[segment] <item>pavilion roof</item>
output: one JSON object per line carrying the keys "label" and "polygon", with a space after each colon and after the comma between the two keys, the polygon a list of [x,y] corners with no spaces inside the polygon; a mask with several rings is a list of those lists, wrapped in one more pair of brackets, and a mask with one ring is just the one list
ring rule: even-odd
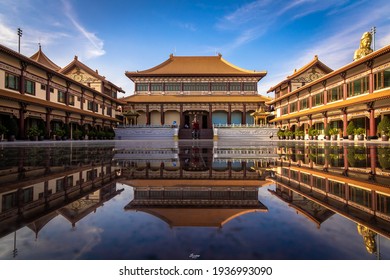
{"label": "pavilion roof", "polygon": [[55,71],[58,71],[62,68],[56,64],[47,57],[42,50],[41,45],[39,45],[39,50],[29,58],[51,69]]}
{"label": "pavilion roof", "polygon": [[120,87],[107,80],[106,80],[105,76],[101,76],[98,72],[98,70],[94,70],[89,67],[80,61],[78,60],[78,56],[75,56],[73,60],[66,66],[58,71],[59,72],[66,75],[68,73],[73,69],[76,67],[80,69],[82,69],[87,73],[101,81],[111,86],[120,92],[125,93],[125,91]]}
{"label": "pavilion roof", "polygon": [[315,55],[312,61],[311,61],[299,69],[297,70],[296,68],[293,74],[286,77],[286,79],[280,82],[276,85],[270,88],[267,92],[268,93],[273,91],[284,84],[286,84],[291,80],[305,72],[311,68],[315,66],[316,66],[321,69],[327,74],[333,71],[333,70],[319,60],[317,55]]}
{"label": "pavilion roof", "polygon": [[138,71],[128,71],[124,74],[131,79],[134,77],[153,76],[226,76],[247,76],[256,77],[260,79],[266,75],[266,71],[247,70],[236,66],[223,59],[221,54],[214,56],[175,56],[171,54],[169,59],[154,67],[146,70]]}

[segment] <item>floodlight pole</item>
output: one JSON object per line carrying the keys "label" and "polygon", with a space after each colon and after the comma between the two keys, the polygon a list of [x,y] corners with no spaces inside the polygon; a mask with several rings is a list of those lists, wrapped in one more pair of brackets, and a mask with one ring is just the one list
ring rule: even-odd
{"label": "floodlight pole", "polygon": [[20,39],[22,36],[22,31],[19,27],[17,30],[18,38],[18,51],[20,54]]}
{"label": "floodlight pole", "polygon": [[373,51],[375,51],[375,41],[376,27],[375,26],[371,28],[371,32],[373,40]]}

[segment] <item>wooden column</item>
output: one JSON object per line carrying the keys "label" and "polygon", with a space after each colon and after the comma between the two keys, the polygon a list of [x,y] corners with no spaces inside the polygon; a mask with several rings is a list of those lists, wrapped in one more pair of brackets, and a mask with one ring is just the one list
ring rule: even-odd
{"label": "wooden column", "polygon": [[369,127],[370,125],[369,130],[369,134],[370,138],[372,138],[376,136],[376,130],[375,115],[375,111],[372,107],[369,112],[370,112]]}
{"label": "wooden column", "polygon": [[160,119],[161,125],[164,125],[165,123],[164,111],[164,107],[162,103],[160,106]]}
{"label": "wooden column", "polygon": [[343,108],[342,113],[343,111],[343,136],[344,138],[348,137],[347,130],[348,123],[347,114],[347,108]]}
{"label": "wooden column", "polygon": [[19,125],[20,135],[20,139],[25,139],[25,116],[27,104],[26,103],[20,102],[19,117]]}
{"label": "wooden column", "polygon": [[20,62],[21,66],[21,74],[19,82],[19,92],[22,94],[26,93],[25,92],[25,72],[27,68],[27,63],[23,61]]}
{"label": "wooden column", "polygon": [[146,125],[150,125],[150,117],[149,106],[147,103],[146,108]]}
{"label": "wooden column", "polygon": [[212,120],[212,104],[209,104],[209,109],[208,124],[208,128],[211,129],[213,125]]}
{"label": "wooden column", "polygon": [[46,139],[50,139],[51,131],[51,125],[50,125],[52,109],[50,108],[46,108],[46,118],[45,135]]}
{"label": "wooden column", "polygon": [[227,120],[229,126],[231,123],[231,105],[229,102],[228,107],[228,119]]}
{"label": "wooden column", "polygon": [[50,101],[50,83],[52,79],[53,75],[52,73],[47,73],[47,77],[46,92],[46,100],[49,101]]}
{"label": "wooden column", "polygon": [[180,115],[180,124],[179,128],[183,128],[184,126],[184,121],[183,108],[183,104],[181,104],[179,105]]}
{"label": "wooden column", "polygon": [[244,102],[243,106],[242,119],[242,125],[245,125],[246,123],[246,105]]}
{"label": "wooden column", "polygon": [[371,174],[376,174],[377,160],[377,155],[378,155],[377,151],[377,147],[375,146],[369,146],[370,164],[371,170]]}

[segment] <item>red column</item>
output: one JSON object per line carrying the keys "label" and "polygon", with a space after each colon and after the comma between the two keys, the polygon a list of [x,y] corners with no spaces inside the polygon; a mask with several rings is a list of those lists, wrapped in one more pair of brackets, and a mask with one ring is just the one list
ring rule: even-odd
{"label": "red column", "polygon": [[343,99],[346,100],[348,95],[347,89],[347,85],[345,82],[343,85]]}
{"label": "red column", "polygon": [[369,148],[370,156],[370,160],[371,172],[372,174],[376,174],[377,160],[377,147],[375,146],[370,146]]}
{"label": "red column", "polygon": [[370,112],[369,127],[370,125],[369,130],[369,136],[372,137],[376,136],[376,132],[375,117],[375,110],[373,109],[371,109]]}
{"label": "red column", "polygon": [[160,116],[161,114],[160,119],[161,125],[164,125],[165,124],[164,109],[163,104],[161,104],[160,109]]}
{"label": "red column", "polygon": [[327,90],[324,90],[323,94],[324,98],[323,97],[324,101],[324,105],[328,104],[327,103]]}
{"label": "red column", "polygon": [[348,123],[347,116],[346,107],[345,110],[343,112],[343,137],[347,137],[348,136],[347,133],[347,129]]}
{"label": "red column", "polygon": [[346,146],[343,146],[343,156],[344,166],[344,170],[347,171],[349,166],[348,159],[348,150]]}
{"label": "red column", "polygon": [[208,124],[208,128],[211,129],[213,124],[212,121],[212,104],[209,104],[209,109]]}
{"label": "red column", "polygon": [[374,76],[372,72],[372,69],[371,72],[369,75],[369,93],[373,93],[374,89]]}
{"label": "red column", "polygon": [[150,118],[149,105],[146,105],[146,125],[150,125]]}
{"label": "red column", "polygon": [[231,105],[229,102],[228,107],[228,120],[227,121],[229,126],[231,123]]}
{"label": "red column", "polygon": [[184,127],[184,121],[183,110],[183,106],[181,103],[179,108],[180,112],[180,126],[179,126],[180,128]]}
{"label": "red column", "polygon": [[246,123],[246,104],[243,104],[242,120],[242,124],[245,125]]}

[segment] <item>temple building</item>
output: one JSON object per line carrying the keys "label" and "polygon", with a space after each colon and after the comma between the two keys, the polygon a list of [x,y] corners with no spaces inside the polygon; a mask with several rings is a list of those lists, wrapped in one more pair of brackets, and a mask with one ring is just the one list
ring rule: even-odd
{"label": "temple building", "polygon": [[337,132],[338,139],[348,138],[347,127],[349,123],[353,122],[355,128],[361,128],[365,137],[369,139],[376,139],[382,132],[377,130],[377,125],[386,115],[390,115],[390,45],[373,52],[369,46],[371,42],[371,34],[366,31],[361,40],[365,42],[359,49],[355,51],[354,61],[334,71],[318,60],[317,56],[309,63],[275,86],[271,87],[269,91],[275,93],[275,98],[267,104],[275,109],[275,118],[271,121],[284,130],[298,131],[303,130],[305,134],[305,140],[309,138],[309,128],[318,130],[321,139],[328,135],[331,128]]}
{"label": "temple building", "polygon": [[176,124],[179,129],[179,139],[191,138],[191,125],[195,119],[199,124],[201,138],[210,140],[213,136],[212,126],[216,124],[233,125],[239,125],[254,124],[254,118],[250,115],[265,106],[265,102],[271,101],[270,98],[259,95],[257,91],[257,83],[266,75],[266,71],[244,70],[223,59],[221,54],[214,56],[176,56],[172,55],[164,62],[150,69],[139,71],[126,72],[126,76],[135,83],[135,94],[123,99],[127,104],[124,109],[125,123],[130,125],[169,125]]}
{"label": "temple building", "polygon": [[67,137],[72,137],[72,131],[79,130],[85,133],[92,130],[97,131],[105,131],[112,130],[120,121],[121,113],[117,110],[122,104],[118,99],[117,94],[124,91],[119,87],[110,82],[84,64],[79,61],[77,57],[63,69],[47,57],[40,46],[38,51],[29,58],[0,44],[0,124],[7,129],[6,135],[15,137],[19,139],[26,139],[29,135],[29,128],[37,128],[41,136],[51,138],[57,131],[63,131]]}

